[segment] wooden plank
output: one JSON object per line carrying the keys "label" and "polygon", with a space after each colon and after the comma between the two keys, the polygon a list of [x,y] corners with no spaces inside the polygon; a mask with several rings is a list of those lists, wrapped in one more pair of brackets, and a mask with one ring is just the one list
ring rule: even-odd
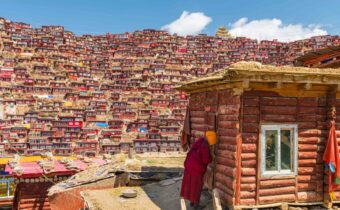
{"label": "wooden plank", "polygon": [[242,176],[241,179],[241,183],[255,183],[256,185],[256,176]]}
{"label": "wooden plank", "polygon": [[242,173],[240,173],[244,176],[250,176],[258,174],[257,173],[257,172],[256,168],[246,168],[244,167],[241,169]]}
{"label": "wooden plank", "polygon": [[244,199],[255,198],[256,196],[256,191],[242,191],[242,193],[240,195],[240,199]]}
{"label": "wooden plank", "polygon": [[245,143],[241,145],[242,153],[256,153],[257,149],[257,145],[255,144]]}
{"label": "wooden plank", "polygon": [[256,184],[254,183],[248,183],[244,184],[241,184],[241,193],[242,195],[243,191],[251,191],[255,192],[256,188]]}
{"label": "wooden plank", "polygon": [[306,175],[315,174],[316,172],[316,167],[299,167],[298,170],[299,175]]}
{"label": "wooden plank", "polygon": [[298,106],[306,106],[317,107],[318,105],[318,98],[314,98],[314,97],[312,98],[297,98],[297,102]]}
{"label": "wooden plank", "polygon": [[257,164],[257,160],[255,159],[251,160],[242,160],[241,165],[242,163],[242,167],[252,167],[256,168]]}
{"label": "wooden plank", "polygon": [[222,206],[221,204],[219,195],[217,189],[213,189],[212,193],[213,201],[213,206],[214,210],[222,210]]}
{"label": "wooden plank", "polygon": [[293,106],[261,106],[261,114],[279,114],[286,115],[295,115],[297,111],[297,107]]}
{"label": "wooden plank", "polygon": [[272,188],[260,189],[259,194],[260,192],[260,196],[269,196],[273,195],[290,194],[295,194],[295,186],[290,186],[286,187]]}
{"label": "wooden plank", "polygon": [[252,160],[257,158],[258,156],[256,154],[252,153],[242,153],[241,155],[241,159],[244,160],[250,160],[248,159]]}
{"label": "wooden plank", "polygon": [[[218,179],[216,179],[216,186],[219,190],[220,193],[221,191],[225,193],[225,194],[230,196],[233,197],[234,197],[234,195],[235,191],[229,187],[228,186],[224,186],[226,185]],[[224,196],[221,198],[225,198]]]}
{"label": "wooden plank", "polygon": [[299,143],[298,146],[299,152],[301,151],[305,151],[303,152],[308,151],[306,152],[311,151],[317,151],[317,149],[318,145],[314,144],[305,144]]}
{"label": "wooden plank", "polygon": [[[256,168],[255,166],[256,171],[255,175],[256,181],[256,185],[255,204],[259,204],[260,201],[259,200],[260,179],[261,173],[260,165],[261,157],[261,149],[259,141],[259,132],[256,132],[257,140],[257,150],[255,154],[257,159]],[[261,121],[263,116],[262,115],[260,111],[258,117],[260,120]],[[260,102],[257,108],[260,110],[262,105]],[[259,99],[259,101],[262,101],[263,104],[263,98],[258,97]],[[271,104],[266,104],[269,105]],[[259,124],[258,125],[259,127]]]}
{"label": "wooden plank", "polygon": [[285,202],[294,202],[295,200],[295,193],[291,194],[278,195],[266,196],[260,196],[259,198],[260,204],[272,203]]}
{"label": "wooden plank", "polygon": [[306,191],[304,192],[299,192],[298,195],[298,201],[306,202],[311,201],[311,202],[322,201],[323,199],[323,195],[322,193],[318,193],[314,191]]}
{"label": "wooden plank", "polygon": [[260,103],[261,107],[263,105],[282,106],[296,106],[297,104],[297,100],[296,98],[286,97],[263,97],[264,98],[261,98]]}
{"label": "wooden plank", "polygon": [[316,151],[314,152],[299,152],[298,156],[300,160],[301,159],[316,159],[317,157],[318,156]]}
{"label": "wooden plank", "polygon": [[236,168],[231,167],[223,165],[217,164],[216,165],[216,171],[217,173],[221,173],[227,176],[231,177],[235,177],[236,175]]}
{"label": "wooden plank", "polygon": [[239,122],[235,121],[219,121],[219,126],[226,129],[236,129],[234,128],[238,129],[239,127]]}
{"label": "wooden plank", "polygon": [[241,199],[240,193],[241,189],[241,178],[242,174],[241,170],[242,170],[241,163],[241,159],[242,147],[241,149],[242,142],[242,138],[240,133],[237,138],[237,157],[236,162],[237,160],[236,168],[237,166],[236,175],[236,190],[235,194],[236,200],[236,205],[240,203],[240,197]]}
{"label": "wooden plank", "polygon": [[298,139],[298,143],[301,144],[310,144],[314,145],[320,143],[326,139],[319,137],[299,137]]}
{"label": "wooden plank", "polygon": [[242,114],[247,115],[258,115],[260,111],[259,110],[257,107],[244,107],[244,113]]}
{"label": "wooden plank", "polygon": [[271,122],[271,123],[275,122],[279,123],[286,122],[296,122],[296,116],[294,115],[289,115],[273,114],[263,114],[261,117],[261,121],[266,122]]}
{"label": "wooden plank", "polygon": [[291,186],[295,186],[295,179],[293,178],[289,179],[270,179],[264,180],[262,179],[260,183],[260,188],[262,189],[273,188],[282,187]]}
{"label": "wooden plank", "polygon": [[[241,194],[241,171],[242,166],[241,166],[242,142],[242,138],[243,126],[237,128],[239,128],[239,129],[237,137],[237,151],[236,168],[237,166],[236,175],[236,182],[235,199],[235,203],[236,205],[240,204]],[[243,116],[245,113],[244,103],[243,100],[243,95],[240,99],[239,103],[240,105],[240,113],[239,111],[240,119],[240,125],[243,125]]]}
{"label": "wooden plank", "polygon": [[185,201],[183,198],[180,198],[180,200],[181,210],[186,210],[186,206]]}

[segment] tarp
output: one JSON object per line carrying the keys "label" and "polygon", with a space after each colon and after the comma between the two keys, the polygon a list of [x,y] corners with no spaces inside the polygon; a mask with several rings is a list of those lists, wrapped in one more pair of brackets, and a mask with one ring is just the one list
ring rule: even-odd
{"label": "tarp", "polygon": [[101,127],[108,127],[108,123],[98,122],[96,122],[96,126]]}
{"label": "tarp", "polygon": [[68,101],[64,102],[64,104],[65,107],[69,107],[73,106],[73,103],[71,101]]}
{"label": "tarp", "polygon": [[139,132],[142,133],[147,133],[147,129],[145,128],[139,128]]}
{"label": "tarp", "polygon": [[77,80],[77,76],[69,76],[69,79],[72,80]]}

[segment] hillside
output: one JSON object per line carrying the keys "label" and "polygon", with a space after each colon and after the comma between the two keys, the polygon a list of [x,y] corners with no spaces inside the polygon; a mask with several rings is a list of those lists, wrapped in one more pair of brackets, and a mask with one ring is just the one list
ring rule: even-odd
{"label": "hillside", "polygon": [[43,26],[39,28],[32,28],[30,24],[15,22],[0,17],[0,91],[1,95],[0,114],[0,122],[2,143],[1,154],[5,155],[17,153],[30,154],[40,154],[47,151],[60,155],[95,155],[99,153],[110,153],[127,152],[131,146],[138,152],[180,151],[179,135],[186,110],[187,103],[185,94],[176,91],[172,88],[180,82],[212,72],[241,60],[254,61],[276,65],[293,65],[295,58],[311,51],[340,44],[340,38],[336,36],[323,36],[287,43],[272,41],[258,41],[240,37],[236,38],[222,38],[204,35],[182,37],[168,34],[167,32],[149,29],[127,33],[96,36],[88,35],[77,36],[73,33],[65,30],[63,26]]}

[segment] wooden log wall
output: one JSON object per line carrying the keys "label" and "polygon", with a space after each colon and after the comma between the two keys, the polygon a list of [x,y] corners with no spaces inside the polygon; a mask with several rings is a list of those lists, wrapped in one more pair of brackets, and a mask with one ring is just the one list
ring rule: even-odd
{"label": "wooden log wall", "polygon": [[243,110],[242,117],[243,121],[242,128],[242,139],[241,162],[241,167],[240,200],[240,205],[256,205],[257,181],[257,168],[258,158],[257,153],[258,145],[258,138],[260,118],[259,103],[260,105],[260,97],[256,94],[247,93],[243,95]]}
{"label": "wooden log wall", "polygon": [[[217,115],[216,115],[218,108],[218,92],[214,91],[210,92],[207,92],[206,95],[205,108],[204,106],[205,116],[205,123],[206,129],[212,131],[216,131],[216,123]],[[212,163],[208,165],[206,175],[205,173],[204,182],[205,186],[209,188],[207,189],[213,190],[214,180],[214,165],[215,165],[214,161],[216,157],[215,156],[215,148],[214,146],[210,146],[211,154],[213,159]]]}
{"label": "wooden log wall", "polygon": [[[242,118],[243,122],[242,133],[242,143],[241,166],[242,164],[240,203],[242,205],[250,205],[283,202],[315,202],[323,200],[323,165],[322,158],[325,140],[327,136],[327,122],[326,118],[327,108],[326,98],[308,98],[282,97],[272,92],[250,91],[243,94],[243,107]],[[295,177],[283,177],[279,178],[275,177],[271,178],[261,177],[260,172],[259,130],[261,123],[267,123],[280,124],[284,123],[291,124],[298,124],[298,175]]]}
{"label": "wooden log wall", "polygon": [[218,189],[221,197],[227,204],[234,205],[235,203],[236,186],[238,170],[237,169],[240,160],[237,156],[237,138],[240,133],[240,123],[240,97],[233,95],[232,90],[219,91],[218,123],[218,139],[219,141],[217,151],[216,173],[215,178],[216,180],[215,185]]}
{"label": "wooden log wall", "polygon": [[297,189],[297,202],[323,202],[323,196],[323,156],[324,146],[328,133],[327,108],[326,97],[322,98],[298,98],[298,112],[297,116],[298,128],[298,176],[296,181]]}
{"label": "wooden log wall", "polygon": [[205,127],[205,116],[206,114],[204,109],[205,105],[206,97],[206,93],[204,92],[205,93],[200,93],[192,94],[190,97],[189,107],[190,115],[190,119],[191,133],[192,137],[191,141],[200,136],[204,135]]}
{"label": "wooden log wall", "polygon": [[[240,134],[239,129],[240,105],[240,96],[234,96],[232,90],[224,90],[222,91],[216,91],[192,94],[190,97],[190,101],[189,105],[191,125],[191,133],[196,137],[203,135],[206,129],[214,129],[215,125],[218,129],[218,144],[215,150],[216,157],[215,180],[214,185],[218,192],[221,200],[224,204],[231,205],[235,205],[236,175],[237,171],[236,170],[237,158],[236,154],[237,144],[237,136]],[[208,176],[205,181],[212,179],[212,165],[209,165],[207,172]]]}

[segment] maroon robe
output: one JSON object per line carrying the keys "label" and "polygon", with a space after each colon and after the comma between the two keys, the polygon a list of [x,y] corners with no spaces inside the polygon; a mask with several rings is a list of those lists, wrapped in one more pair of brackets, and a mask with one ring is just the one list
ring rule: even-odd
{"label": "maroon robe", "polygon": [[203,185],[203,178],[207,168],[207,166],[211,161],[211,157],[208,143],[203,136],[194,142],[187,155],[184,165],[185,168],[182,183],[181,193],[181,197],[188,200],[192,203],[197,204],[199,203],[201,193]]}

